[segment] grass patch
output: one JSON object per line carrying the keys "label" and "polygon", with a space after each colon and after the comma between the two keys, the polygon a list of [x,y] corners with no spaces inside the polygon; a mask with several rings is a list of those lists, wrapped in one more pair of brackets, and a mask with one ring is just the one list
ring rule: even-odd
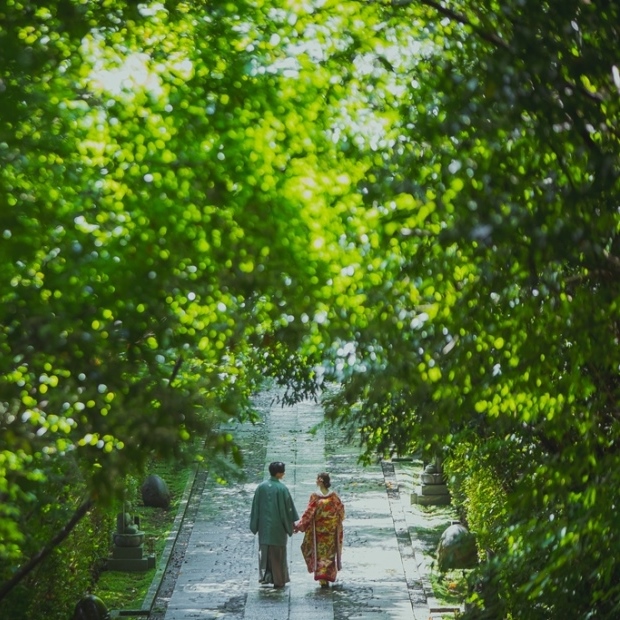
{"label": "grass patch", "polygon": [[[414,517],[409,529],[412,540],[416,540],[416,546],[423,559],[427,569],[433,596],[440,605],[448,607],[457,607],[462,605],[468,596],[468,587],[466,575],[462,570],[451,570],[441,574],[437,567],[437,547],[442,534],[457,517],[456,508],[451,504],[446,505],[412,505],[411,510],[414,515],[420,515],[419,519]],[[399,460],[395,465],[399,479],[404,488],[417,489],[423,469],[421,461],[408,462]],[[443,614],[441,618],[459,618],[459,613],[453,614]]]}
{"label": "grass patch", "polygon": [[434,557],[440,538],[442,534],[450,524],[449,520],[447,523],[443,523],[427,528],[416,528],[415,533],[422,546],[425,550],[425,554]]}
{"label": "grass patch", "polygon": [[[193,467],[174,463],[158,463],[149,468],[149,473],[159,475],[166,483],[171,494],[171,502],[168,509],[144,507],[138,487],[130,512],[140,518],[140,529],[145,532],[143,551],[144,556],[154,555],[156,559],[156,567],[142,572],[102,571],[92,593],[101,599],[109,610],[137,610],[141,608],[160,563],[162,554],[174,523],[184,491],[189,479],[194,473]],[[112,545],[110,545],[110,557],[112,552]]]}
{"label": "grass patch", "polygon": [[[439,571],[437,567],[437,556],[436,551],[441,535],[450,523],[421,532],[425,540],[425,546],[427,550],[424,553],[429,563],[430,571],[429,577],[433,595],[440,604],[448,606],[459,606],[463,604],[468,595],[467,571],[459,569],[454,569],[443,572]],[[459,618],[456,614],[455,618]]]}
{"label": "grass patch", "polygon": [[435,597],[443,604],[456,606],[462,604],[468,594],[466,578],[462,571],[456,570],[443,573],[437,571],[433,571],[430,576],[431,583]]}

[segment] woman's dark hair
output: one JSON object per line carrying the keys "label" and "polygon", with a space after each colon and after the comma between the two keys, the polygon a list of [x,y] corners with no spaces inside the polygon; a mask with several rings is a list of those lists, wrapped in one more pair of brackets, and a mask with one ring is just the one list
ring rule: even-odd
{"label": "woman's dark hair", "polygon": [[282,462],[272,462],[269,466],[269,472],[272,477],[279,473],[285,473],[285,464]]}
{"label": "woman's dark hair", "polygon": [[325,472],[322,472],[318,474],[318,478],[322,483],[325,488],[329,488],[331,486],[330,477],[329,473]]}

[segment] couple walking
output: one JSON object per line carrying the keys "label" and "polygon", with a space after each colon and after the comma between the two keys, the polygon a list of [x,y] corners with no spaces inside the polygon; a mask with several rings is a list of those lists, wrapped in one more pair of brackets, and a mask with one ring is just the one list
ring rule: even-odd
{"label": "couple walking", "polygon": [[301,550],[309,572],[314,573],[314,579],[324,587],[336,580],[337,573],[341,566],[341,555],[343,540],[344,505],[336,493],[329,490],[331,485],[329,473],[323,472],[317,475],[317,492],[312,493],[304,514],[299,517],[287,487],[282,482],[285,472],[285,463],[274,462],[269,465],[270,478],[256,488],[252,505],[250,520],[250,530],[259,536],[259,582],[266,584],[273,583],[275,588],[283,588],[289,580],[286,548],[287,538],[298,532],[305,532]]}

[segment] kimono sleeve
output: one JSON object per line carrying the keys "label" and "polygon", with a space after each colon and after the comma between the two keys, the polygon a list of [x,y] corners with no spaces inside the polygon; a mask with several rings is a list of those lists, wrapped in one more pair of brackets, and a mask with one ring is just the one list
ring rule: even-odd
{"label": "kimono sleeve", "polygon": [[305,511],[297,525],[297,530],[301,532],[305,532],[311,524],[313,518],[316,511],[318,497],[315,493],[310,496],[309,502]]}
{"label": "kimono sleeve", "polygon": [[279,502],[281,502],[280,513],[282,520],[282,524],[286,532],[290,537],[293,533],[294,529],[294,523],[298,518],[298,514],[288,489],[284,488],[283,492],[279,493],[278,498]]}
{"label": "kimono sleeve", "polygon": [[337,501],[337,508],[336,508],[338,516],[340,521],[343,521],[345,518],[345,507],[343,503],[340,498],[336,495]]}
{"label": "kimono sleeve", "polygon": [[250,518],[250,529],[253,534],[255,534],[258,532],[259,524],[259,493],[258,488],[254,495],[251,511]]}

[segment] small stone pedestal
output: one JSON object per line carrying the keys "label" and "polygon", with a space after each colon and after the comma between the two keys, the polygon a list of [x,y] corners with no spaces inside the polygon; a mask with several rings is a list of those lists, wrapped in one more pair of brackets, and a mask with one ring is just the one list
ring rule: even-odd
{"label": "small stone pedestal", "polygon": [[436,461],[427,465],[420,477],[421,483],[411,495],[411,504],[426,505],[448,505],[452,501],[446,484],[441,466]]}
{"label": "small stone pedestal", "polygon": [[144,532],[139,530],[139,521],[138,517],[132,518],[128,513],[122,512],[117,517],[117,530],[113,535],[113,546],[112,557],[107,559],[106,569],[116,571],[136,572],[148,570],[155,567],[155,556],[143,556]]}

